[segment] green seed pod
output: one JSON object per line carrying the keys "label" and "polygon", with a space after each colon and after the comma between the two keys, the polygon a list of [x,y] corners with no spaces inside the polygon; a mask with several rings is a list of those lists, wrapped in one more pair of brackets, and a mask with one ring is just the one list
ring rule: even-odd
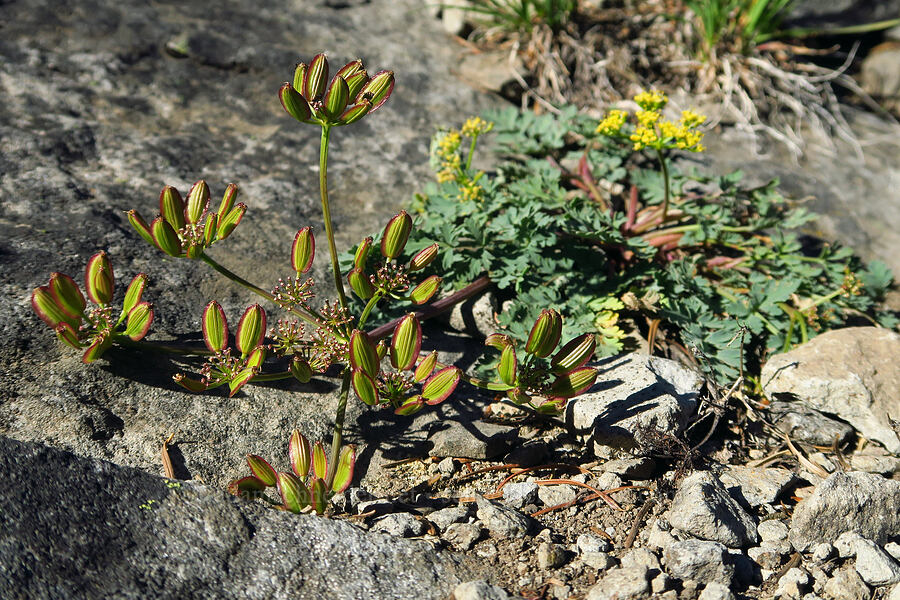
{"label": "green seed pod", "polygon": [[42,286],[33,290],[31,301],[32,307],[36,314],[51,328],[55,328],[62,323],[66,323],[76,329],[80,324],[80,318],[76,321],[59,306],[50,290],[49,286]]}
{"label": "green seed pod", "polygon": [[245,496],[255,497],[258,493],[263,492],[266,488],[266,484],[254,476],[249,476],[230,482],[227,487],[228,493],[240,497],[247,497]]}
{"label": "green seed pod", "polygon": [[362,241],[357,248],[354,258],[354,266],[359,269],[365,270],[366,266],[366,262],[374,239],[370,236]]}
{"label": "green seed pod", "polygon": [[370,299],[376,291],[369,278],[360,268],[354,268],[347,275],[348,282],[352,290],[361,300],[366,301]]}
{"label": "green seed pod", "polygon": [[352,446],[344,446],[341,450],[338,461],[332,486],[333,492],[340,493],[346,490],[352,481],[356,457],[355,448]]}
{"label": "green seed pod", "polygon": [[508,386],[516,386],[517,364],[516,354],[514,346],[509,345],[503,348],[498,366],[498,370],[501,380]]}
{"label": "green seed pod", "polygon": [[420,282],[410,293],[410,298],[413,304],[420,305],[429,301],[437,291],[443,279],[435,275],[433,275]]}
{"label": "green seed pod", "polygon": [[226,216],[222,218],[220,213],[219,220],[217,238],[222,241],[229,236],[239,223],[247,209],[246,205],[242,203],[238,203],[232,210],[228,212]]}
{"label": "green seed pod", "polygon": [[95,304],[103,306],[109,304],[113,298],[114,286],[114,276],[112,268],[107,255],[105,251],[100,251],[91,257],[88,262],[85,272],[85,283],[88,296]]}
{"label": "green seed pod", "polygon": [[312,462],[312,446],[306,437],[296,428],[289,439],[289,458],[293,472],[299,477],[304,478],[308,475]]}
{"label": "green seed pod", "polygon": [[422,330],[419,320],[411,313],[404,316],[395,328],[390,347],[390,362],[399,371],[409,370],[413,368],[419,355],[422,341]]}
{"label": "green seed pod", "polygon": [[302,94],[310,103],[320,99],[325,90],[325,87],[328,81],[329,68],[327,60],[324,54],[320,53],[313,57],[311,61],[307,72],[304,79]]}
{"label": "green seed pod", "polygon": [[208,389],[208,385],[206,381],[196,380],[187,377],[182,374],[173,375],[173,379],[177,384],[194,393],[200,393]]}
{"label": "green seed pod", "polygon": [[507,395],[511,401],[517,404],[523,404],[527,403],[531,401],[531,397],[519,388],[518,387],[507,391]]}
{"label": "green seed pod", "polygon": [[360,73],[365,74],[362,61],[361,59],[357,59],[346,64],[337,71],[335,75],[343,78],[346,80],[351,77],[360,74]]}
{"label": "green seed pod", "polygon": [[582,366],[589,361],[593,355],[596,348],[596,338],[594,334],[586,333],[571,340],[562,347],[551,359],[551,369],[554,374],[560,375],[571,371]]}
{"label": "green seed pod", "polygon": [[421,395],[407,398],[394,412],[398,415],[410,415],[420,411],[426,401]]}
{"label": "green seed pod", "polygon": [[392,93],[394,86],[394,73],[391,71],[382,71],[375,74],[363,87],[359,92],[359,96],[372,102],[372,107],[368,112],[373,112],[386,102]]}
{"label": "green seed pod", "polygon": [[193,185],[188,194],[184,212],[184,216],[187,223],[197,223],[208,208],[210,193],[208,185],[204,180],[200,180]]}
{"label": "green seed pod", "polygon": [[265,486],[275,486],[277,482],[277,473],[265,459],[259,456],[251,454],[246,454],[246,460],[250,469],[254,476],[265,484]]}
{"label": "green seed pod", "polygon": [[437,360],[437,352],[435,350],[420,362],[414,372],[414,378],[416,382],[421,382],[428,378],[432,373],[435,367]]}
{"label": "green seed pod", "polygon": [[150,227],[155,245],[164,252],[169,255],[175,257],[182,257],[182,243],[175,229],[162,217],[158,217],[151,222]]}
{"label": "green seed pod", "polygon": [[351,334],[349,346],[349,358],[352,369],[360,369],[367,373],[373,379],[377,376],[380,370],[379,362],[375,348],[369,337],[365,332],[358,330],[354,330]]}
{"label": "green seed pod", "polygon": [[486,346],[489,346],[501,351],[507,346],[511,344],[510,338],[506,335],[498,333],[495,333],[488,335],[484,342]]}
{"label": "green seed pod", "polygon": [[294,513],[299,513],[305,508],[310,505],[310,495],[309,491],[300,479],[291,473],[279,472],[277,475],[277,486],[282,499],[284,509]]}
{"label": "green seed pod", "polygon": [[211,301],[206,305],[201,321],[202,334],[206,345],[209,350],[214,353],[218,353],[224,350],[228,344],[228,328],[227,321],[223,308],[215,301]]}
{"label": "green seed pod", "polygon": [[561,333],[562,325],[562,321],[561,317],[557,311],[553,309],[544,309],[536,321],[531,331],[526,344],[525,352],[541,358],[546,358],[557,347]]}
{"label": "green seed pod", "polygon": [[376,352],[379,362],[386,356],[388,351],[388,346],[382,338],[375,346]]}
{"label": "green seed pod", "polygon": [[78,334],[72,326],[64,322],[60,322],[55,328],[55,332],[59,340],[65,344],[75,349],[81,349],[82,347]]}
{"label": "green seed pod", "polygon": [[261,369],[263,363],[265,359],[266,351],[265,346],[258,346],[253,350],[252,350],[246,360],[246,365],[252,368]]}
{"label": "green seed pod", "polygon": [[352,74],[342,75],[347,83],[350,101],[354,102],[365,84],[368,82],[368,76],[365,70],[360,70]]}
{"label": "green seed pod", "polygon": [[349,89],[345,80],[339,76],[335,76],[332,80],[324,99],[324,109],[330,120],[335,120],[342,114],[348,105],[349,98]]}
{"label": "green seed pod", "polygon": [[159,199],[160,213],[163,217],[171,226],[177,230],[184,228],[185,224],[184,211],[185,213],[185,204],[177,189],[171,186],[165,186],[161,191]]}
{"label": "green seed pod", "polygon": [[127,288],[124,301],[122,314],[127,315],[141,301],[142,295],[147,283],[148,277],[145,273],[140,273],[132,279]]}
{"label": "green seed pod", "polygon": [[232,209],[239,190],[237,184],[232,183],[227,186],[218,210],[216,214],[220,222]]}
{"label": "green seed pod", "polygon": [[393,259],[401,254],[407,242],[412,226],[412,219],[404,209],[392,218],[386,225],[381,242],[381,251],[383,256],[389,259]]}
{"label": "green seed pod", "polygon": [[441,403],[454,391],[461,377],[461,371],[457,367],[449,366],[439,371],[428,379],[423,386],[422,395],[428,405],[435,405]]}
{"label": "green seed pod", "polygon": [[335,120],[337,124],[342,126],[351,124],[359,120],[370,112],[371,104],[367,99],[351,105]]}
{"label": "green seed pod", "polygon": [[86,301],[78,286],[72,278],[64,274],[57,272],[51,274],[48,287],[53,298],[57,306],[65,312],[68,317],[67,322],[80,322],[86,306]]}
{"label": "green seed pod", "polygon": [[301,123],[311,123],[312,110],[307,100],[293,87],[286,82],[279,90],[279,97],[282,105],[285,111]]}
{"label": "green seed pod", "polygon": [[379,396],[373,379],[366,372],[359,368],[353,368],[351,376],[351,384],[358,398],[366,404],[372,406],[378,404],[379,400]]}
{"label": "green seed pod", "polygon": [[433,262],[433,261],[437,256],[439,248],[438,244],[434,243],[420,251],[411,259],[408,268],[411,273],[423,269]]}
{"label": "green seed pod", "polygon": [[84,352],[82,358],[83,363],[87,364],[99,358],[112,344],[111,338],[104,336],[98,336],[93,342]]}
{"label": "green seed pod", "polygon": [[311,380],[312,374],[312,370],[308,362],[305,360],[295,357],[290,364],[290,370],[293,376],[301,383],[307,383]]}
{"label": "green seed pod", "polygon": [[311,502],[313,509],[317,515],[323,515],[327,507],[329,496],[323,479],[316,477],[310,481],[309,489]]}
{"label": "green seed pod", "polygon": [[258,369],[249,367],[243,369],[234,377],[229,382],[229,388],[230,390],[229,397],[233,396],[258,373]]}
{"label": "green seed pod", "polygon": [[299,92],[302,91],[308,68],[306,64],[301,62],[296,65],[292,84],[294,89]]}
{"label": "green seed pod", "polygon": [[313,473],[316,478],[323,479],[327,476],[328,464],[325,452],[324,447],[320,441],[318,441],[313,445],[312,460]]}
{"label": "green seed pod", "polygon": [[292,266],[298,276],[309,271],[313,263],[315,252],[315,239],[313,234],[311,228],[307,226],[299,230],[296,234],[292,245],[291,256]]}
{"label": "green seed pod", "polygon": [[127,212],[129,222],[144,240],[155,246],[156,244],[151,234],[150,227],[143,218],[136,210],[132,209]]}
{"label": "green seed pod", "polygon": [[597,370],[590,367],[581,367],[570,372],[560,376],[551,384],[549,391],[549,395],[553,397],[566,398],[577,396],[587,391],[595,383],[597,376]]}
{"label": "green seed pod", "polygon": [[125,334],[134,341],[138,341],[145,337],[150,328],[154,315],[152,304],[148,302],[140,302],[128,314]]}
{"label": "green seed pod", "polygon": [[218,229],[218,215],[215,213],[209,213],[204,227],[203,242],[203,248],[208,248],[215,242]]}
{"label": "green seed pod", "polygon": [[266,313],[259,304],[254,304],[246,309],[239,322],[235,335],[235,343],[238,349],[245,358],[262,343],[266,329]]}

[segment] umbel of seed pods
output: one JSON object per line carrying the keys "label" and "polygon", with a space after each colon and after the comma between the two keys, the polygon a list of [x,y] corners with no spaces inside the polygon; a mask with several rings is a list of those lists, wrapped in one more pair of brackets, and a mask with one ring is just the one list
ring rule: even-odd
{"label": "umbel of seed pods", "polygon": [[62,342],[76,349],[84,349],[82,362],[89,363],[101,356],[115,340],[126,337],[137,342],[147,334],[154,315],[152,304],[140,301],[147,282],[147,276],[141,273],[134,277],[126,291],[122,309],[116,318],[111,302],[114,294],[115,282],[113,270],[106,253],[102,251],[93,255],[86,266],[84,281],[88,297],[95,306],[89,310],[85,298],[76,282],[70,276],[57,272],[52,273],[48,284],[37,288],[32,292],[31,303],[34,311],[54,331]]}

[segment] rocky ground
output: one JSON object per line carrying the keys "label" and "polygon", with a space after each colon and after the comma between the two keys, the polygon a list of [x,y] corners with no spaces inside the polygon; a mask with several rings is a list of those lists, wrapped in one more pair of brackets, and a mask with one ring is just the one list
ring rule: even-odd
{"label": "rocky ground", "polygon": [[[181,362],[129,352],[112,353],[91,367],[61,347],[31,311],[27,296],[56,269],[77,276],[93,251],[107,249],[120,282],[143,270],[152,278],[147,293],[158,307],[153,339],[195,340],[201,306],[214,297],[234,319],[252,297],[190,261],[164,260],[132,232],[121,212],[134,207],[151,213],[162,184],[186,187],[203,176],[218,194],[230,180],[239,182],[249,213],[217,259],[263,283],[285,274],[289,239],[299,226],[317,224],[315,130],[302,128],[282,114],[274,92],[297,60],[326,49],[336,61],[362,56],[373,69],[391,67],[399,76],[391,103],[353,129],[338,132],[331,172],[340,244],[351,243],[382,224],[426,180],[429,133],[501,101],[457,78],[462,51],[418,2],[305,2],[250,9],[235,0],[206,7],[97,0],[63,11],[53,2],[4,3],[0,76],[0,463],[7,490],[0,499],[0,598],[450,598],[771,598],[900,598],[900,439],[893,419],[900,418],[900,334],[866,327],[828,333],[768,362],[760,382],[766,402],[742,401],[671,361],[634,354],[602,361],[598,385],[557,419],[538,419],[462,386],[453,400],[408,419],[350,404],[348,440],[357,445],[359,480],[329,508],[329,518],[288,514],[225,494],[227,482],[246,473],[243,457],[250,451],[285,466],[287,437],[296,426],[312,439],[326,438],[336,401],[336,382],[324,376],[306,384],[248,386],[235,396],[187,394],[170,381]],[[466,367],[476,359],[480,342],[467,333],[434,329],[426,342]],[[884,222],[890,219],[896,164],[882,167]],[[176,478],[162,478],[161,443],[174,433],[167,450]],[[794,179],[832,188],[807,170]],[[874,244],[866,251],[890,261],[884,246]]]}

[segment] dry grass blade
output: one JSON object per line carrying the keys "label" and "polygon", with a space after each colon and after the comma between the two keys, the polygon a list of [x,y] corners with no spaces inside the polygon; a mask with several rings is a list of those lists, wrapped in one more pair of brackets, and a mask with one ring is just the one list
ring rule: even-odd
{"label": "dry grass blade", "polygon": [[169,448],[168,446],[174,438],[174,432],[170,436],[163,441],[161,453],[161,457],[163,465],[165,477],[171,479],[175,479],[175,475],[173,466],[169,452]]}

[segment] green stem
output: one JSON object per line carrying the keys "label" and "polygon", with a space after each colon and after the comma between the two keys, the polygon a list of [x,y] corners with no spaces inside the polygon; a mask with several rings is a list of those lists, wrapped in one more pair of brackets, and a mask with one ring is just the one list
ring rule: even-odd
{"label": "green stem", "polygon": [[349,368],[344,369],[338,407],[336,412],[333,433],[331,455],[325,482],[326,490],[331,490],[336,472],[342,444],[342,436],[346,410],[351,378],[351,372]]}
{"label": "green stem", "polygon": [[340,305],[343,309],[347,309],[347,300],[343,285],[335,242],[329,203],[328,199],[327,178],[328,147],[329,143],[330,125],[325,123],[321,128],[319,172],[320,193],[324,223],[329,247],[334,279],[334,283]]}
{"label": "green stem", "polygon": [[472,138],[464,170],[467,171],[470,169],[473,158],[474,153],[478,136],[474,135]]}
{"label": "green stem", "polygon": [[147,341],[135,341],[123,334],[115,335],[114,342],[120,346],[134,348],[160,353],[171,354],[181,356],[209,356],[214,354],[205,348],[170,345]]}
{"label": "green stem", "polygon": [[664,181],[664,199],[661,217],[661,223],[666,220],[668,208],[670,201],[670,177],[666,159],[661,149],[656,148],[656,152],[660,163]]}
{"label": "green stem", "polygon": [[271,373],[259,374],[254,376],[252,380],[255,384],[257,382],[274,381],[292,378],[293,374],[289,371],[282,371],[284,372]]}
{"label": "green stem", "polygon": [[377,291],[369,300],[358,320],[357,328],[362,330],[371,312],[383,296],[382,291]]}

